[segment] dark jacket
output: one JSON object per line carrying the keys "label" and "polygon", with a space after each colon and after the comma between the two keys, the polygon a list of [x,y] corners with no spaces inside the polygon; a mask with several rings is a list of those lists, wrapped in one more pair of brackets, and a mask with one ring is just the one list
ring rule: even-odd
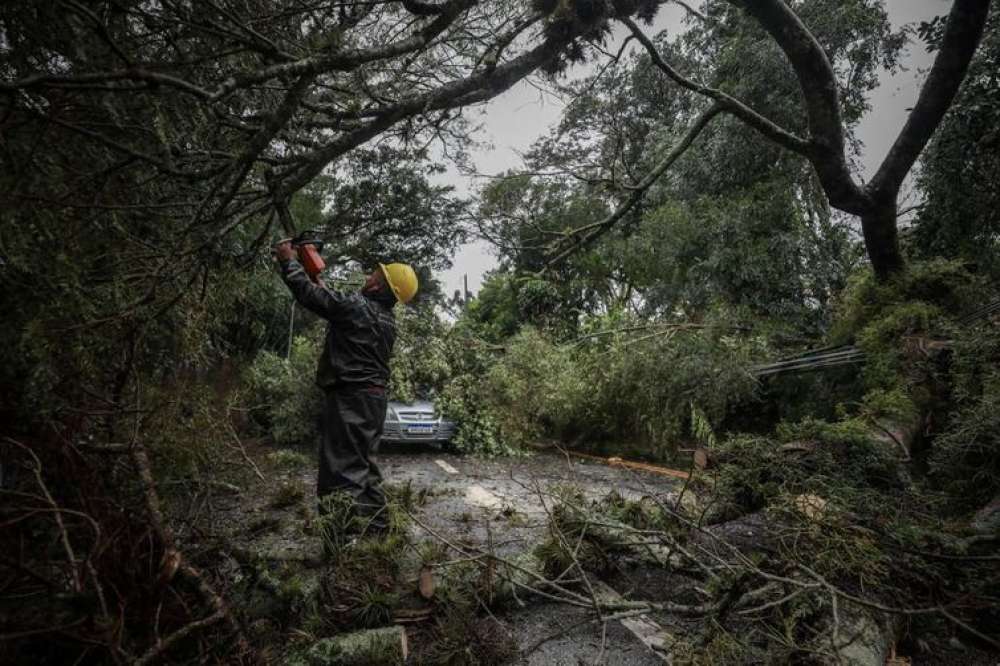
{"label": "dark jacket", "polygon": [[301,265],[294,259],[281,264],[282,277],[299,304],[328,321],[325,344],[317,369],[316,384],[324,389],[370,386],[387,387],[390,375],[389,362],[396,335],[395,321],[391,304],[359,293],[345,293],[328,290],[311,282]]}

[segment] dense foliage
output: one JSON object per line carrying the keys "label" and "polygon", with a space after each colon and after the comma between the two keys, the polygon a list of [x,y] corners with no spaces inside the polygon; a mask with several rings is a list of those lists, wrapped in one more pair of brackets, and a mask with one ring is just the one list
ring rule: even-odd
{"label": "dense foliage", "polygon": [[291,341],[286,355],[267,350],[260,352],[249,367],[246,381],[251,415],[278,446],[314,445],[321,410],[321,393],[314,383],[317,362],[324,339],[324,332],[320,326],[314,326],[307,334],[296,336]]}
{"label": "dense foliage", "polygon": [[[987,25],[983,41],[959,95],[922,160],[923,166],[919,180],[925,198],[909,238],[915,251],[925,256],[963,257],[996,280],[1000,272],[997,262],[1000,233],[1000,146],[1000,58],[1000,18],[995,12]],[[928,42],[928,48],[933,49],[940,43],[942,24],[940,18],[921,27],[920,33]]]}
{"label": "dense foliage", "polygon": [[974,509],[984,505],[1000,493],[1000,392],[1000,337],[995,326],[980,325],[961,332],[957,338],[952,374],[950,410],[944,415],[945,427],[935,440],[930,457],[931,466],[936,479],[946,488],[956,504],[967,509]]}

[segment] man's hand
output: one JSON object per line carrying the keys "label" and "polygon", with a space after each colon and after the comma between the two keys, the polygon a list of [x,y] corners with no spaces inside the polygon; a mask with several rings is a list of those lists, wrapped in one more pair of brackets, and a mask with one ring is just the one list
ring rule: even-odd
{"label": "man's hand", "polygon": [[283,262],[297,258],[297,252],[291,243],[290,239],[286,239],[278,242],[274,247],[273,251],[274,255],[279,262]]}

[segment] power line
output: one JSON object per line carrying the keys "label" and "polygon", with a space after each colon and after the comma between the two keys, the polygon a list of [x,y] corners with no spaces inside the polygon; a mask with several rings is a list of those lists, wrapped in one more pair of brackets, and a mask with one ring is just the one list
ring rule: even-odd
{"label": "power line", "polygon": [[[755,376],[762,377],[780,374],[811,371],[864,363],[865,353],[854,345],[843,345],[804,351],[767,364],[755,366],[751,371]],[[1000,300],[996,300],[970,312],[958,320],[959,325],[966,326],[989,317],[994,314],[1000,312]]]}

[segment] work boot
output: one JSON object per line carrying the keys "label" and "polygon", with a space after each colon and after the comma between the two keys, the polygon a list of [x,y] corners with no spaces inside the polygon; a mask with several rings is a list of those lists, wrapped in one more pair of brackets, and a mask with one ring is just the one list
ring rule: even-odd
{"label": "work boot", "polygon": [[366,525],[360,535],[362,538],[383,539],[389,535],[390,529],[386,523],[373,521]]}
{"label": "work boot", "polygon": [[383,503],[378,505],[360,502],[356,506],[357,517],[356,522],[362,536],[369,537],[377,537],[381,538],[388,534],[389,530],[388,513],[388,507]]}

